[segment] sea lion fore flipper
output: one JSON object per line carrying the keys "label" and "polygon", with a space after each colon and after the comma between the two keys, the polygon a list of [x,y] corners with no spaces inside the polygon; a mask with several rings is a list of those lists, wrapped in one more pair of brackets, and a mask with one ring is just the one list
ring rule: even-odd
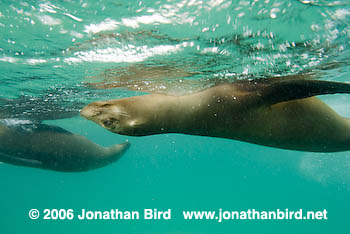
{"label": "sea lion fore flipper", "polygon": [[299,80],[285,80],[278,82],[273,82],[255,91],[258,96],[262,97],[263,102],[268,105],[272,105],[281,102],[292,100],[305,98],[319,95],[341,93],[350,93],[350,83],[333,82],[329,81],[311,80],[297,79]]}
{"label": "sea lion fore flipper", "polygon": [[27,159],[18,157],[12,155],[8,155],[4,153],[0,152],[0,158],[2,162],[8,163],[20,166],[38,167],[40,167],[43,163],[40,161],[31,159]]}

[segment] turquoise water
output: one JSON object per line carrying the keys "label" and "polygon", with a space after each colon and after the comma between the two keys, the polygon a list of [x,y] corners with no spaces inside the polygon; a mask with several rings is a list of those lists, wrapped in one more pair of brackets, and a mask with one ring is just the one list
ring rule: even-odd
{"label": "turquoise water", "polygon": [[[140,95],[145,92],[127,91],[121,88],[101,90],[91,88],[88,83],[107,80],[122,70],[129,74],[126,85],[133,85],[136,79],[129,67],[167,67],[167,69],[145,69],[143,80],[152,83],[160,82],[154,75],[162,76],[162,86],[170,87],[172,82],[201,81],[198,85],[214,83],[218,79],[227,80],[244,79],[297,74],[301,72],[314,72],[320,79],[345,82],[349,80],[350,2],[344,1],[185,1],[2,1],[0,11],[0,69],[1,98],[14,99],[23,97],[40,99],[43,107],[54,112],[54,105],[78,109],[92,101]],[[104,146],[130,141],[132,146],[119,161],[100,169],[82,173],[64,173],[0,164],[1,181],[0,232],[5,234],[24,233],[315,233],[348,233],[350,214],[350,152],[323,154],[282,150],[230,140],[174,134],[139,137],[131,137],[114,134],[79,116],[65,119],[47,120],[45,124],[56,125]],[[172,210],[172,220],[42,220],[31,220],[27,213],[34,208],[41,212],[45,209],[73,209],[76,214],[82,209],[97,210],[121,209],[141,212],[145,209]],[[184,220],[182,210],[225,210],[285,210],[328,210],[328,220],[222,220]],[[344,116],[350,117],[349,95],[330,95],[321,98]],[[23,111],[38,113],[36,108],[28,105]],[[186,93],[196,89],[186,87]],[[168,72],[178,69],[175,75]]]}

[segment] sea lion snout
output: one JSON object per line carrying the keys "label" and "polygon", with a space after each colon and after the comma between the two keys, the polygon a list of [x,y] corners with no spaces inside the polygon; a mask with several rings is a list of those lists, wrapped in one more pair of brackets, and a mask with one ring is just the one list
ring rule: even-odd
{"label": "sea lion snout", "polygon": [[91,103],[86,106],[80,111],[80,115],[90,120],[93,120],[93,118],[101,114],[101,107],[104,105],[103,102],[93,102],[95,103]]}
{"label": "sea lion snout", "polygon": [[91,120],[110,131],[122,134],[126,134],[128,126],[130,121],[135,122],[136,121],[131,121],[131,116],[124,109],[121,104],[116,103],[100,102],[95,102],[88,105],[81,110],[80,114],[85,118]]}

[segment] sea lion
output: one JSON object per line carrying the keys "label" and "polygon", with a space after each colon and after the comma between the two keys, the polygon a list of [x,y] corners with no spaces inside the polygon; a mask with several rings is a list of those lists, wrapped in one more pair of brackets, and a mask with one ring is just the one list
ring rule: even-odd
{"label": "sea lion", "polygon": [[344,93],[350,93],[350,84],[308,79],[288,79],[270,78],[219,84],[199,92],[181,96],[173,96],[161,94],[151,94],[121,99],[93,102],[81,110],[82,116],[93,121],[112,132],[126,135],[137,136],[165,133],[178,133],[234,139],[261,145],[293,150],[317,152],[333,152],[350,150],[350,120],[340,116],[319,99],[313,96],[325,94]]}
{"label": "sea lion", "polygon": [[55,126],[51,126],[43,124],[34,124],[27,120],[12,120],[2,120],[0,123],[0,161],[11,164],[45,169],[66,172],[77,172],[86,171],[102,167],[118,160],[128,148],[129,143],[119,144],[108,147],[102,147],[90,141],[85,137],[77,135]]}

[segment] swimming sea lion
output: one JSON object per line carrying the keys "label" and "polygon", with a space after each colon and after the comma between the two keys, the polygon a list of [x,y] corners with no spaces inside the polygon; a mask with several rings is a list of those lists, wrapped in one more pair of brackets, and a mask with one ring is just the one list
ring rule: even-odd
{"label": "swimming sea lion", "polygon": [[340,116],[319,99],[313,96],[325,94],[344,93],[350,93],[350,84],[306,79],[284,79],[274,78],[248,81],[239,81],[232,83],[220,84],[196,93],[180,96],[174,96],[159,94],[155,94],[105,101],[94,102],[82,109],[81,115],[93,121],[112,132],[126,135],[139,136],[164,133],[179,133],[235,139],[261,145],[294,150],[317,152],[333,152],[350,150],[350,120]]}
{"label": "swimming sea lion", "polygon": [[[58,127],[41,124],[32,124],[28,121],[21,121],[22,123],[13,125],[3,120],[0,126],[0,161],[11,164],[45,169],[66,172],[77,172],[86,171],[97,168],[102,167],[118,160],[127,149],[129,145],[128,143],[120,144],[109,147],[102,147],[90,141],[84,137],[72,133]],[[10,122],[15,120],[9,120]]]}

